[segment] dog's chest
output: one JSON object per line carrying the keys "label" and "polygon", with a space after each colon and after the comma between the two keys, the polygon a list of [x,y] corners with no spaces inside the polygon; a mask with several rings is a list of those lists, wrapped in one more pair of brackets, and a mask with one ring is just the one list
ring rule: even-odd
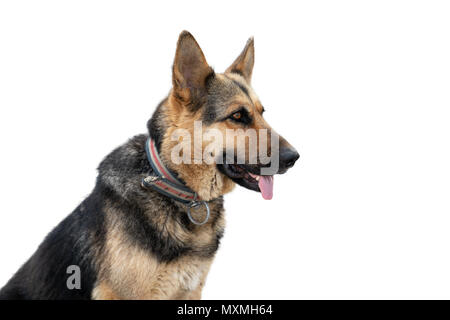
{"label": "dog's chest", "polygon": [[107,270],[105,277],[108,282],[117,296],[123,299],[174,299],[185,295],[197,289],[203,282],[209,270],[212,258],[205,258],[187,255],[174,260],[170,262],[160,262],[149,252],[138,247],[120,242],[116,242],[114,238],[110,238],[108,242],[108,253]]}
{"label": "dog's chest", "polygon": [[[183,258],[175,262],[164,265],[160,265],[159,271],[155,282],[153,288],[164,288],[168,295],[175,295],[170,298],[174,298],[178,295],[183,295],[183,293],[188,293],[197,289],[201,285],[209,270],[211,260],[204,260],[189,258]],[[175,284],[172,289],[171,283]]]}

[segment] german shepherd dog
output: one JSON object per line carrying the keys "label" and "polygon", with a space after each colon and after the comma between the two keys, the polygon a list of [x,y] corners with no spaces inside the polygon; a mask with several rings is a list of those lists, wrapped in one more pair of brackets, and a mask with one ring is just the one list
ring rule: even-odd
{"label": "german shepherd dog", "polygon": [[[202,289],[225,228],[223,195],[231,191],[236,184],[261,193],[266,200],[272,198],[273,174],[285,172],[294,165],[299,156],[296,150],[270,127],[263,117],[264,108],[250,85],[254,60],[254,40],[250,38],[241,54],[224,73],[215,73],[208,64],[199,45],[189,32],[183,31],[179,37],[172,72],[172,87],[168,95],[157,107],[147,124],[148,134],[137,135],[110,153],[99,165],[96,186],[90,195],[48,235],[37,250],[0,291],[0,299],[200,299]],[[225,157],[226,147],[214,157],[223,160],[214,162],[198,161],[191,153],[188,158],[193,161],[175,162],[172,151],[182,139],[172,139],[177,128],[194,135],[195,121],[201,121],[204,130],[213,128],[225,134],[230,128],[244,135],[246,129],[265,130],[271,134],[266,146],[272,160],[264,164],[260,161],[237,164]],[[276,158],[279,166],[272,174],[262,174],[263,169],[269,166]],[[275,138],[279,141],[277,151],[268,147]],[[203,141],[200,145],[200,154],[207,146]],[[249,147],[249,139],[245,138],[244,149]]]}

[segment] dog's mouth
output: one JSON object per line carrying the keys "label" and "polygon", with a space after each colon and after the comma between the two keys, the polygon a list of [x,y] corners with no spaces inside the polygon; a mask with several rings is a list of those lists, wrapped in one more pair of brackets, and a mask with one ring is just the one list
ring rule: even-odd
{"label": "dog's mouth", "polygon": [[260,168],[253,166],[248,165],[232,164],[228,164],[217,164],[220,171],[232,180],[238,184],[246,188],[254,191],[261,192],[263,198],[267,200],[272,199],[273,193],[273,185],[274,177],[271,175],[260,175],[256,174],[256,172],[260,173]]}

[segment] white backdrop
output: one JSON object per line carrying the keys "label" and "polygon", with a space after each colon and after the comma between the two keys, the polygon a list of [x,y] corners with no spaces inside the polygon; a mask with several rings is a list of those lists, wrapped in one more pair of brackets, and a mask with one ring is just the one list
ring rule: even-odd
{"label": "white backdrop", "polygon": [[1,1],[0,6],[0,258],[0,287],[4,284],[36,248],[48,232],[77,206],[94,186],[97,165],[107,153],[133,135],[144,132],[147,119],[170,88],[171,66],[178,35],[184,28],[192,32],[202,47],[209,63],[218,71],[223,71],[240,52],[249,36],[255,36],[256,56],[253,85],[266,109],[266,120],[299,150],[302,158],[287,175],[276,177],[273,201],[264,201],[259,194],[240,188],[226,197],[227,231],[204,290],[204,299],[250,298],[340,298],[450,298],[450,203],[450,108],[450,5],[444,1],[325,1],[292,2],[229,1],[182,1],[177,3],[137,1]]}

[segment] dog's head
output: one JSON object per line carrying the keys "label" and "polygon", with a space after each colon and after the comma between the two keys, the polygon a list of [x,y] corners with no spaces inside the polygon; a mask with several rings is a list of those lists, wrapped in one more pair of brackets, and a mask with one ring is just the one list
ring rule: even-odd
{"label": "dog's head", "polygon": [[180,178],[204,200],[210,200],[230,191],[236,183],[249,189],[260,192],[266,200],[272,198],[273,174],[286,172],[295,163],[299,156],[296,150],[270,127],[263,117],[264,108],[250,85],[254,61],[254,41],[250,38],[243,51],[224,73],[217,73],[209,66],[199,45],[189,32],[184,31],[180,35],[177,46],[172,77],[173,86],[167,99],[162,102],[152,119],[151,123],[155,128],[150,128],[151,135],[162,133],[159,147],[161,155],[167,166],[176,172]]}

